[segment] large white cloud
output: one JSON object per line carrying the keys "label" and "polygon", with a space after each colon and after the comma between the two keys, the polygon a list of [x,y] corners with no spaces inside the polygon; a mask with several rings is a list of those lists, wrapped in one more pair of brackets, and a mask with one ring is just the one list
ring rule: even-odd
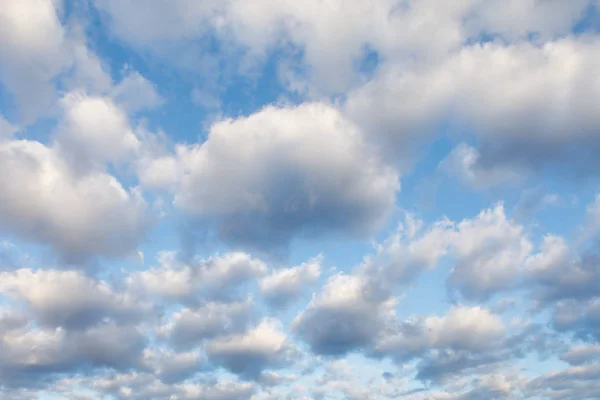
{"label": "large white cloud", "polygon": [[108,24],[119,37],[137,47],[150,48],[161,54],[169,54],[169,47],[179,49],[190,42],[200,45],[206,36],[213,35],[224,42],[245,50],[251,56],[263,59],[270,50],[281,48],[290,43],[300,49],[310,75],[308,81],[312,88],[325,92],[342,92],[357,82],[361,64],[367,48],[376,51],[382,60],[415,59],[420,61],[436,59],[472,40],[478,40],[482,34],[498,36],[510,42],[534,33],[544,40],[568,33],[574,23],[580,19],[590,0],[578,0],[566,3],[554,2],[491,1],[465,0],[441,4],[434,0],[415,0],[399,2],[391,0],[355,1],[350,8],[343,0],[307,1],[301,6],[293,0],[278,1],[262,0],[251,5],[244,1],[236,0],[220,2],[211,1],[200,4],[189,0],[179,1],[173,4],[161,1],[121,3],[115,0],[96,0],[95,4],[107,18]]}
{"label": "large white cloud", "polygon": [[[596,148],[598,117],[591,105],[596,103],[600,94],[596,77],[592,72],[599,63],[596,38],[576,38],[571,36],[541,45],[519,42],[508,46],[495,43],[465,46],[437,63],[413,68],[390,64],[380,70],[373,80],[350,94],[345,107],[346,112],[368,132],[373,134],[388,156],[397,158],[399,153],[424,142],[447,123],[466,131],[480,142],[475,153],[467,147],[458,148],[447,163],[455,165],[454,172],[480,186],[486,179],[505,180],[521,173],[550,166],[568,168],[567,172],[590,171],[583,162],[593,162],[593,156],[585,152],[587,147]],[[573,164],[562,163],[565,159],[574,160]]]}
{"label": "large white cloud", "polygon": [[336,108],[322,103],[313,103],[294,107],[268,107],[250,116],[215,123],[211,128],[206,142],[180,150],[178,154],[185,174],[175,194],[175,204],[183,212],[214,224],[218,237],[234,244],[248,244],[263,248],[282,246],[295,236],[319,236],[325,234],[335,234],[349,236],[363,236],[374,232],[385,220],[394,207],[395,195],[399,187],[398,176],[395,171],[380,162],[365,143],[359,130],[344,118]]}

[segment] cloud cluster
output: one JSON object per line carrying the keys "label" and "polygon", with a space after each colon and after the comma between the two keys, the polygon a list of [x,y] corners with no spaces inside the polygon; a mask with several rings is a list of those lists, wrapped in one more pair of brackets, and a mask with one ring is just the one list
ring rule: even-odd
{"label": "cloud cluster", "polygon": [[[600,397],[600,258],[597,250],[600,216],[597,174],[600,124],[596,106],[600,102],[598,18],[597,1],[437,0],[297,0],[218,1],[22,0],[0,6],[0,398],[11,400],[55,398],[155,400],[496,399],[590,399]],[[435,179],[444,195],[431,211],[414,201],[420,184]],[[375,243],[372,251],[362,250],[369,239]]]}

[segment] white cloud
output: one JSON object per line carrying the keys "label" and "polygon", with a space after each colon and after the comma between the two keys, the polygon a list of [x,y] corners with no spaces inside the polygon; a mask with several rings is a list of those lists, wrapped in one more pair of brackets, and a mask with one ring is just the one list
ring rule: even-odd
{"label": "white cloud", "polygon": [[[508,2],[495,1],[463,0],[441,5],[434,0],[412,0],[399,3],[392,0],[356,0],[349,8],[344,1],[332,0],[325,2],[311,0],[301,6],[293,0],[276,1],[262,0],[251,5],[241,0],[222,2],[211,1],[200,4],[189,0],[183,0],[168,6],[163,1],[137,2],[124,4],[115,0],[96,0],[95,5],[104,11],[111,28],[119,37],[136,46],[169,57],[186,48],[191,41],[197,45],[210,34],[227,43],[236,50],[241,48],[252,59],[264,60],[269,51],[286,47],[289,43],[302,51],[304,64],[309,72],[308,82],[318,92],[343,92],[357,83],[360,75],[358,67],[368,47],[379,53],[381,60],[395,60],[409,58],[419,60],[437,60],[470,40],[479,39],[482,33],[498,35],[512,42],[535,31],[544,40],[569,33],[572,23],[579,20],[589,0],[577,0],[564,5],[557,2],[536,2],[513,0]],[[226,48],[226,56],[236,51]]]}
{"label": "white cloud", "polygon": [[145,201],[135,189],[127,190],[112,176],[100,171],[93,171],[81,175],[74,172],[56,149],[47,147],[38,142],[27,140],[14,140],[0,143],[0,189],[4,195],[0,198],[0,220],[3,226],[3,230],[40,243],[51,245],[68,260],[75,261],[97,255],[112,257],[127,255],[133,252],[147,225]]}
{"label": "white cloud", "polygon": [[251,257],[248,253],[238,252],[233,252],[222,255],[215,255],[207,259],[194,260],[191,264],[183,263],[177,259],[177,253],[165,252],[158,258],[161,266],[157,268],[152,268],[142,271],[132,272],[127,279],[128,285],[133,289],[154,296],[182,301],[189,300],[195,297],[228,297],[236,287],[259,277],[264,276],[267,272],[267,266],[261,261]]}
{"label": "white cloud", "polygon": [[150,82],[144,77],[136,71],[128,70],[122,80],[111,90],[110,95],[116,103],[120,105],[129,113],[133,114],[137,112],[156,108],[164,104],[164,100],[158,93],[155,85]]}
{"label": "white cloud", "polygon": [[134,323],[150,310],[149,304],[143,303],[128,293],[118,293],[107,282],[95,280],[86,276],[81,271],[38,270],[21,269],[13,272],[4,272],[0,274],[0,292],[18,301],[24,302],[35,314],[38,322],[53,327],[62,326],[79,329],[99,322],[108,317],[116,319],[121,323]]}
{"label": "white cloud", "polygon": [[56,138],[59,144],[59,148],[66,159],[74,163],[74,167],[80,169],[103,168],[106,162],[119,163],[134,155],[141,145],[138,139],[131,129],[125,112],[113,103],[110,99],[102,97],[91,97],[77,92],[68,94],[62,101],[64,112],[64,116],[59,126]]}
{"label": "white cloud", "polygon": [[52,79],[69,65],[69,57],[65,47],[66,34],[51,0],[26,0],[15,2],[8,2],[1,7],[0,14],[0,79],[7,88],[14,94],[19,105],[23,120],[29,122],[52,106],[55,94]]}
{"label": "white cloud", "polygon": [[385,298],[385,294],[376,293],[370,288],[368,280],[358,275],[351,275],[339,274],[330,278],[319,294],[315,295],[307,307],[293,320],[292,329],[297,335],[309,344],[314,353],[328,355],[341,355],[351,351],[368,348],[377,337],[387,321],[395,316],[396,299],[390,296]]}
{"label": "white cloud", "polygon": [[[594,147],[597,134],[598,116],[591,107],[600,95],[593,70],[598,61],[597,39],[566,37],[540,46],[525,42],[503,45],[496,43],[465,46],[436,63],[412,67],[390,64],[381,69],[373,80],[349,95],[345,110],[365,131],[369,132],[387,155],[401,161],[410,157],[415,145],[427,142],[446,121],[476,137],[479,144],[476,150],[460,146],[453,154],[454,163],[462,175],[476,184],[485,182],[486,176],[496,179],[513,178],[519,170],[534,171],[549,165],[557,166],[578,172],[594,159],[584,151],[590,146]],[[574,148],[585,152],[573,158],[569,151]],[[572,164],[562,163],[566,156],[574,160]]]}
{"label": "white cloud", "polygon": [[315,282],[321,276],[321,267],[323,260],[323,256],[318,256],[296,267],[279,269],[273,272],[259,281],[259,286],[262,293],[270,304],[276,307],[283,307],[299,297],[307,285]]}
{"label": "white cloud", "polygon": [[293,349],[278,320],[272,319],[264,319],[256,326],[251,328],[245,333],[215,338],[207,343],[206,350],[211,360],[216,363],[243,377],[257,379],[265,368],[279,367],[290,363],[290,359]]}
{"label": "white cloud", "polygon": [[168,338],[173,345],[179,348],[191,348],[201,343],[207,339],[213,338],[216,336],[229,334],[241,331],[250,322],[253,304],[252,299],[229,303],[220,303],[212,302],[204,304],[194,309],[185,308],[173,314],[170,321],[164,325],[160,327],[160,334]]}
{"label": "white cloud", "polygon": [[394,170],[383,165],[372,153],[363,140],[359,131],[334,108],[323,103],[312,103],[293,108],[268,107],[248,117],[218,122],[211,127],[208,138],[203,144],[180,150],[179,155],[185,174],[175,194],[175,204],[183,212],[214,223],[219,238],[231,243],[251,245],[263,248],[285,245],[294,236],[314,236],[332,233],[355,236],[362,236],[371,233],[383,223],[394,206],[395,194],[399,188],[398,177]]}
{"label": "white cloud", "polygon": [[499,204],[492,208],[484,210],[472,220],[463,220],[456,225],[456,232],[451,242],[452,253],[456,261],[449,277],[449,283],[468,299],[477,300],[483,300],[497,292],[511,288],[515,284],[521,265],[532,250],[532,246],[525,233],[523,227],[507,217],[503,205]]}
{"label": "white cloud", "polygon": [[389,354],[400,360],[405,360],[417,357],[431,350],[438,349],[467,350],[477,352],[497,348],[501,345],[506,333],[506,329],[501,320],[486,309],[479,307],[466,307],[460,306],[451,308],[446,316],[441,317],[433,316],[409,320],[399,325],[396,332],[393,328],[375,344],[375,351],[384,354]]}

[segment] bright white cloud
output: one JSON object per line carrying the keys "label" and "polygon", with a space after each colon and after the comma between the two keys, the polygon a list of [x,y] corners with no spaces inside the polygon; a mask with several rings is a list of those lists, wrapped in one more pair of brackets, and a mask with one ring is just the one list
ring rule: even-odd
{"label": "bright white cloud", "polygon": [[147,225],[145,201],[135,189],[127,190],[112,176],[100,171],[78,174],[72,170],[56,149],[47,147],[38,142],[27,140],[14,140],[0,143],[0,188],[3,194],[0,200],[0,219],[4,232],[13,233],[36,242],[51,245],[69,260],[75,261],[99,254],[110,257],[127,255],[133,252]]}
{"label": "bright white cloud", "polygon": [[397,173],[379,161],[364,142],[360,132],[333,107],[322,103],[314,103],[291,108],[268,107],[248,117],[218,122],[211,127],[206,143],[179,150],[179,158],[185,173],[175,195],[175,204],[182,211],[204,220],[214,222],[217,234],[221,239],[236,244],[248,244],[262,248],[281,246],[295,236],[312,237],[330,233],[363,237],[379,227],[392,210],[399,186]]}

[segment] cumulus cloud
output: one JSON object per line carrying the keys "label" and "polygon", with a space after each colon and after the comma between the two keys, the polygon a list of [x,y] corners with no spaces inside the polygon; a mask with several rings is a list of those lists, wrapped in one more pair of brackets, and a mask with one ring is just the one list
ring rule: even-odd
{"label": "cumulus cloud", "polygon": [[166,252],[159,257],[160,267],[150,268],[146,270],[133,272],[127,277],[127,283],[133,290],[166,299],[184,301],[191,301],[197,298],[213,299],[217,298],[226,299],[236,295],[236,289],[242,285],[266,274],[268,269],[265,263],[242,252],[234,252],[221,255],[215,255],[207,259],[194,260],[189,264],[180,261],[176,253]]}
{"label": "cumulus cloud", "polygon": [[492,314],[486,309],[479,307],[454,307],[449,310],[448,314],[442,317],[428,317],[412,320],[398,324],[398,328],[392,328],[376,345],[375,350],[402,360],[410,359],[430,350],[467,350],[475,352],[498,348],[501,344],[506,332],[504,325],[498,317]]}
{"label": "cumulus cloud", "polygon": [[345,111],[380,143],[384,153],[394,158],[418,144],[424,143],[446,123],[469,132],[478,142],[477,149],[464,145],[457,147],[446,161],[446,167],[474,185],[489,185],[488,178],[494,181],[514,180],[520,171],[534,172],[553,167],[578,175],[590,170],[585,166],[594,162],[589,146],[595,147],[597,116],[590,107],[598,93],[595,83],[587,87],[595,79],[590,73],[598,61],[595,50],[598,45],[596,39],[580,40],[571,36],[538,46],[524,41],[506,46],[496,43],[466,46],[436,64],[408,70],[393,65],[382,69],[374,79],[350,94],[345,105]]}
{"label": "cumulus cloud", "polygon": [[321,276],[321,268],[323,257],[319,256],[304,263],[296,267],[279,269],[273,272],[260,280],[259,285],[261,291],[268,303],[275,307],[284,307],[299,297],[308,285],[315,282]]}
{"label": "cumulus cloud", "polygon": [[458,289],[462,295],[468,299],[479,300],[487,298],[496,292],[511,288],[515,283],[520,267],[532,250],[532,245],[526,235],[523,227],[506,216],[503,204],[498,204],[494,208],[486,209],[474,218],[470,220],[464,220],[456,225],[456,233],[452,242],[452,249],[456,262],[450,274],[448,283],[453,287]]}
{"label": "cumulus cloud", "polygon": [[33,271],[29,269],[20,269],[13,272],[4,272],[0,274],[0,293],[26,304],[34,313],[38,323],[52,327],[62,326],[73,329],[80,329],[97,323],[108,317],[118,320],[122,324],[132,323],[139,319],[150,310],[150,306],[141,302],[130,294],[117,292],[106,281],[98,281],[85,276],[83,272],[77,271],[43,270]]}
{"label": "cumulus cloud", "polygon": [[125,112],[114,104],[110,99],[101,97],[92,97],[79,93],[71,93],[62,100],[64,111],[64,116],[56,136],[59,145],[58,147],[66,159],[72,162],[75,168],[85,170],[102,168],[108,161],[115,164],[122,163],[127,157],[132,157],[140,146],[140,142],[131,129]]}
{"label": "cumulus cloud", "polygon": [[96,255],[112,257],[127,255],[134,251],[147,226],[147,218],[145,201],[137,190],[124,188],[116,178],[102,171],[92,171],[82,175],[76,174],[57,150],[32,140],[12,140],[0,143],[0,185],[3,195],[0,199],[0,220],[3,226],[2,230],[42,244],[49,244],[70,261],[77,261]]}
{"label": "cumulus cloud", "polygon": [[395,195],[399,188],[398,176],[394,170],[382,164],[363,141],[360,131],[343,117],[336,109],[321,102],[286,108],[268,107],[250,116],[215,123],[210,129],[208,139],[203,144],[181,149],[179,156],[185,173],[175,193],[175,204],[183,212],[213,224],[219,238],[232,244],[271,248],[286,245],[295,236],[311,237],[332,234],[360,237],[374,232],[385,220],[393,208]]}
{"label": "cumulus cloud", "polygon": [[125,369],[139,365],[146,340],[144,336],[134,328],[128,327],[120,327],[112,323],[108,323],[89,328],[83,331],[68,331],[61,327],[53,329],[30,329],[26,327],[21,327],[2,333],[0,340],[0,346],[2,350],[0,358],[0,379],[4,385],[11,387],[29,386],[33,380],[42,383],[62,373],[83,371],[89,368],[99,368],[106,367],[120,369]]}
{"label": "cumulus cloud", "polygon": [[309,344],[314,353],[328,355],[341,355],[353,350],[358,350],[368,348],[383,328],[387,320],[395,316],[396,299],[391,296],[383,299],[371,290],[366,279],[357,275],[338,274],[330,278],[320,293],[314,296],[307,308],[296,317],[293,323],[293,329],[295,333]]}
{"label": "cumulus cloud", "polygon": [[66,50],[66,33],[60,21],[59,16],[52,0],[28,0],[20,2],[13,2],[5,4],[0,12],[0,59],[0,81],[13,93],[21,108],[22,120],[29,122],[36,118],[38,114],[46,112],[52,105],[55,94],[55,89],[52,83],[52,79],[69,65],[69,56]]}
{"label": "cumulus cloud", "polygon": [[211,339],[217,336],[243,332],[241,331],[252,321],[251,317],[253,302],[249,300],[230,303],[217,303],[213,302],[204,304],[194,309],[185,308],[173,314],[170,321],[160,328],[160,333],[168,338],[168,339],[176,348],[191,348],[203,343],[207,339]]}
{"label": "cumulus cloud", "polygon": [[[0,8],[0,375],[0,398],[14,400],[51,398],[158,400],[394,399],[579,399],[600,397],[599,375],[600,301],[597,242],[600,223],[600,196],[589,205],[553,209],[534,221],[533,214],[559,199],[545,189],[584,200],[589,194],[575,177],[594,190],[598,147],[598,34],[588,27],[598,19],[594,1],[438,0],[274,1],[92,0],[83,6],[56,0],[21,0]],[[439,209],[426,211],[413,204],[414,182],[443,172],[484,193],[471,193],[453,179],[443,183],[455,199],[444,199]],[[163,240],[180,228],[184,248],[161,252]],[[141,252],[159,257],[154,266],[130,265]],[[557,370],[536,373],[537,361],[550,360]],[[377,241],[371,254],[359,254],[366,238]],[[579,217],[588,219],[569,237],[570,220]],[[303,263],[286,264],[288,254],[294,260],[323,252]],[[389,229],[392,215],[400,220],[386,239],[382,227]],[[153,222],[160,224],[148,242],[143,242]],[[400,178],[410,187],[399,198]],[[220,253],[194,245],[216,244]],[[325,272],[324,259],[338,266]],[[422,216],[398,209],[420,209]],[[488,190],[500,185],[506,192]]]}
{"label": "cumulus cloud", "polygon": [[207,343],[206,349],[211,361],[245,378],[258,379],[262,371],[267,368],[283,366],[291,362],[294,349],[283,331],[279,321],[272,319],[264,319],[256,326],[243,333],[215,338]]}
{"label": "cumulus cloud", "polygon": [[[187,0],[168,7],[161,1],[145,2],[145,12],[139,12],[140,5],[136,3],[125,5],[115,0],[95,0],[95,5],[103,12],[110,27],[117,36],[139,48],[152,50],[157,54],[168,56],[176,49],[188,48],[190,39],[200,43],[202,38],[212,35],[231,44],[252,59],[264,60],[269,51],[292,45],[301,50],[303,64],[309,72],[308,83],[317,92],[342,92],[356,84],[360,76],[360,62],[365,58],[365,48],[373,49],[383,59],[395,60],[408,54],[419,60],[436,60],[467,42],[478,39],[483,35],[496,36],[508,41],[515,41],[533,33],[546,40],[567,34],[574,23],[580,19],[590,0],[577,0],[565,5],[554,2],[523,2],[512,0],[508,4],[499,1],[483,2],[470,0],[441,6],[432,0],[411,0],[400,4],[391,0],[372,2],[365,0],[356,1],[350,8],[342,1],[336,0],[325,2],[309,1],[304,8],[289,0],[283,1],[263,0],[252,6],[238,0],[226,2],[207,1],[200,5]],[[269,9],[269,13],[256,12],[257,9]]]}

